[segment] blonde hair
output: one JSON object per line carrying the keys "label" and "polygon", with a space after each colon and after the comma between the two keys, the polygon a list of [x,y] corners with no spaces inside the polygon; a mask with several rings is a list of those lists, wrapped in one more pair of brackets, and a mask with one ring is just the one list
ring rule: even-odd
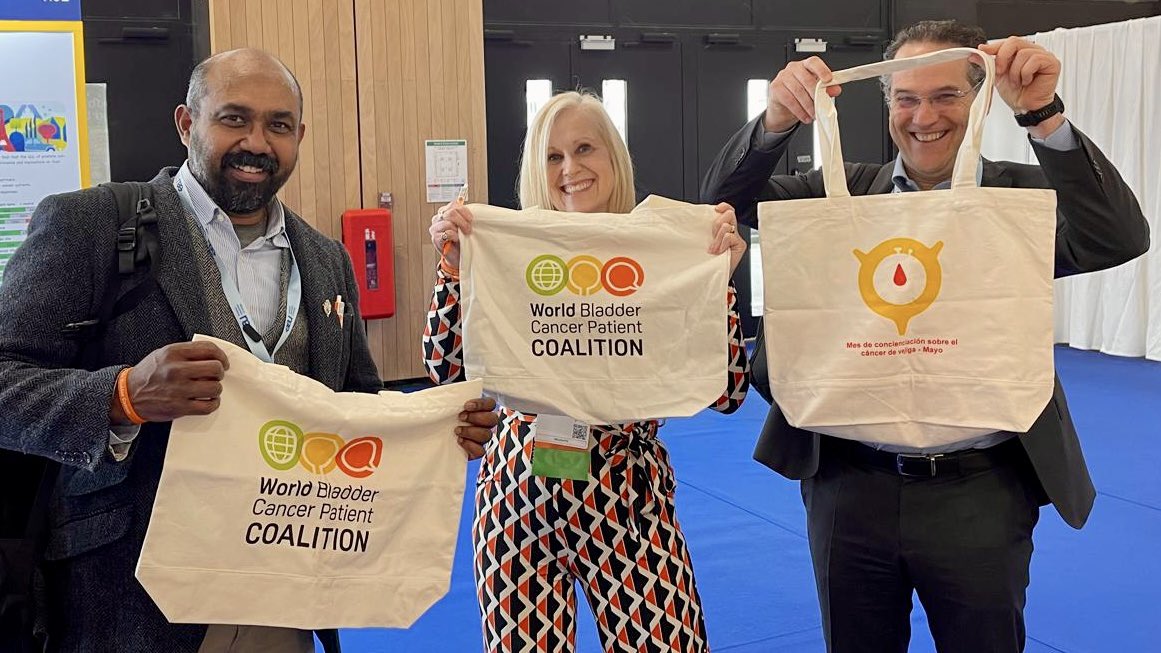
{"label": "blonde hair", "polygon": [[629,213],[635,205],[635,193],[633,168],[628,150],[604,108],[600,99],[593,94],[572,91],[556,94],[538,111],[528,128],[523,150],[518,183],[518,194],[521,207],[535,206],[559,210],[551,201],[550,186],[547,176],[547,163],[549,134],[556,119],[562,112],[573,109],[586,111],[594,120],[600,138],[610,154],[613,176],[613,189],[610,196],[608,211],[614,213]]}

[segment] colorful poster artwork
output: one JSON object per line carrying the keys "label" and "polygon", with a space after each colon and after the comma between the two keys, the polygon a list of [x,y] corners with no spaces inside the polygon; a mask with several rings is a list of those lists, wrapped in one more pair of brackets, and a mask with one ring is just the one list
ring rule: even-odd
{"label": "colorful poster artwork", "polygon": [[13,152],[45,152],[64,151],[69,146],[70,132],[64,109],[45,104],[6,102],[0,97],[0,155]]}

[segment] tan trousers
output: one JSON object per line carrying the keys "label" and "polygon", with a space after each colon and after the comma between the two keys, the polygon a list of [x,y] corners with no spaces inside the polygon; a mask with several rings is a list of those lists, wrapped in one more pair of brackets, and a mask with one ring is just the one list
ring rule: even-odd
{"label": "tan trousers", "polygon": [[309,631],[284,628],[220,625],[209,625],[206,635],[199,649],[199,653],[315,653],[313,632]]}

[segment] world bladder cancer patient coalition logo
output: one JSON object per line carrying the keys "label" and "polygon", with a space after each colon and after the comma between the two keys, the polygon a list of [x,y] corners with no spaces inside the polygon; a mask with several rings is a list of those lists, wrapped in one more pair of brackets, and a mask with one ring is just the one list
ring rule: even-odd
{"label": "world bladder cancer patient coalition logo", "polygon": [[603,290],[616,297],[625,297],[633,294],[644,284],[645,274],[641,265],[632,258],[618,256],[603,262],[591,255],[577,255],[567,261],[557,255],[545,254],[533,258],[526,268],[526,280],[530,289],[542,296],[554,296],[566,288],[576,295],[589,297]]}
{"label": "world bladder cancer patient coalition logo", "polygon": [[931,248],[912,238],[893,238],[880,243],[866,253],[856,249],[852,252],[860,263],[858,278],[859,290],[863,300],[872,311],[894,322],[900,336],[905,334],[910,320],[930,307],[940,293],[942,274],[941,266],[937,258],[943,247],[943,241],[938,241]]}
{"label": "world bladder cancer patient coalition logo", "polygon": [[351,478],[367,478],[375,472],[381,461],[383,446],[382,440],[377,437],[362,437],[347,441],[342,436],[328,433],[305,433],[294,423],[283,420],[274,420],[266,423],[259,429],[259,448],[264,459],[271,468],[280,471],[287,471],[298,465],[315,474],[324,475],[333,471],[336,467]]}

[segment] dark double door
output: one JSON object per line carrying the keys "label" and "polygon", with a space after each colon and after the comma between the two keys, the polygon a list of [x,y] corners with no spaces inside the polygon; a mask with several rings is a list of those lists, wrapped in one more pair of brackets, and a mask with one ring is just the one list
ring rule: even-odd
{"label": "dark double door", "polygon": [[[748,88],[761,86],[793,59],[811,55],[797,51],[793,37],[786,34],[671,33],[619,30],[613,50],[583,50],[577,34],[537,32],[533,39],[517,30],[490,30],[485,43],[487,110],[489,201],[495,205],[517,207],[516,181],[527,120],[529,80],[548,80],[553,92],[585,88],[600,94],[607,79],[624,81],[627,142],[634,162],[638,192],[697,202],[702,177],[728,138],[753,116]],[[851,161],[884,161],[891,155],[886,136],[884,105],[874,82],[864,82],[847,88],[837,102],[846,156]],[[881,59],[881,44],[845,43],[839,38],[822,56],[834,70]],[[812,130],[800,128],[777,172],[805,172],[814,165]],[[753,334],[756,322],[750,309],[752,264],[749,255],[735,276],[747,334]]]}
{"label": "dark double door", "polygon": [[625,85],[626,136],[636,170],[638,190],[679,198],[686,196],[684,175],[681,46],[676,42],[617,42],[615,51],[582,50],[576,41],[523,41],[513,39],[487,42],[485,50],[488,115],[489,177],[489,197],[492,204],[513,207],[517,205],[515,188],[522,145],[527,125],[527,80],[550,80],[552,92],[587,89],[601,95],[606,81],[622,81]]}

